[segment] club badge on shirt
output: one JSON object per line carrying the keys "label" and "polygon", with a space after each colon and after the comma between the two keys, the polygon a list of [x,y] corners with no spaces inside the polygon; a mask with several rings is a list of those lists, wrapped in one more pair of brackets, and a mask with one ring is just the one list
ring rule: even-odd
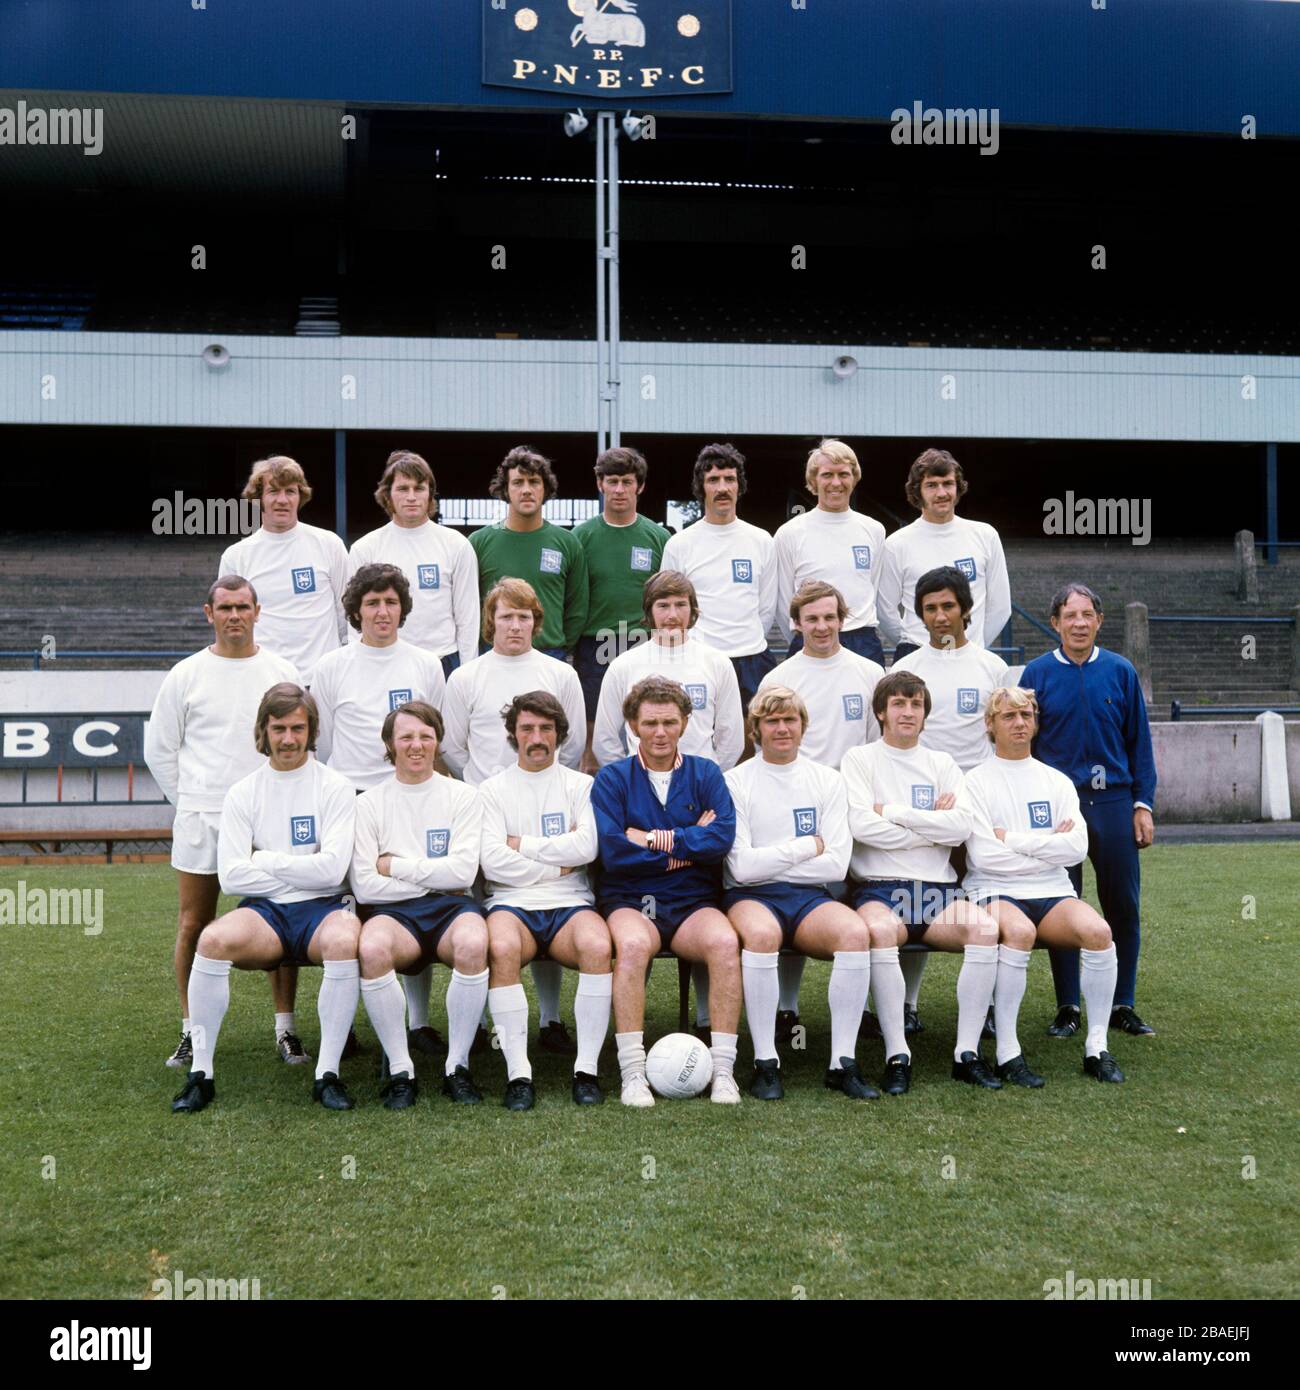
{"label": "club badge on shirt", "polygon": [[933,784],[911,784],[911,802],[913,809],[926,810],[933,810],[935,801],[934,788]]}
{"label": "club badge on shirt", "polygon": [[390,713],[402,705],[411,702],[414,694],[410,688],[392,690],[388,691],[389,709]]}
{"label": "club badge on shirt", "polygon": [[564,835],[565,831],[565,819],[563,813],[542,813],[542,836],[548,838]]}
{"label": "club badge on shirt", "polygon": [[291,840],[294,845],[315,843],[317,838],[315,817],[311,815],[291,817]]}
{"label": "club badge on shirt", "polygon": [[1052,823],[1051,805],[1049,801],[1034,801],[1027,803],[1032,826],[1036,828],[1049,827]]}
{"label": "club badge on shirt", "polygon": [[864,717],[864,698],[862,694],[861,693],[842,695],[843,715],[845,721],[861,721]]}
{"label": "club badge on shirt", "polygon": [[980,706],[979,692],[977,688],[958,688],[957,693],[957,704],[958,712],[962,714],[978,713]]}
{"label": "club badge on shirt", "polygon": [[631,558],[630,567],[633,571],[644,572],[650,572],[652,565],[652,550],[648,547],[633,546],[631,550]]}
{"label": "club badge on shirt", "polygon": [[701,710],[705,708],[707,703],[707,685],[690,683],[683,686],[691,702],[692,709]]}
{"label": "club badge on shirt", "polygon": [[543,548],[540,553],[539,572],[559,575],[562,571],[562,555],[559,550],[550,548]]}
{"label": "club badge on shirt", "polygon": [[449,851],[450,833],[449,829],[426,829],[426,857],[433,858],[447,857]]}
{"label": "club badge on shirt", "polygon": [[291,569],[294,593],[310,593],[316,591],[316,586],[314,570],[312,566]]}
{"label": "club badge on shirt", "polygon": [[816,808],[794,808],[793,812],[796,836],[810,836],[817,834],[817,815]]}
{"label": "club badge on shirt", "polygon": [[419,589],[436,590],[440,588],[440,566],[436,563],[418,565],[418,585]]}
{"label": "club badge on shirt", "polygon": [[854,566],[858,570],[870,570],[871,552],[869,545],[853,545]]}
{"label": "club badge on shirt", "polygon": [[753,569],[752,560],[736,558],[732,560],[733,582],[748,584],[753,582]]}
{"label": "club badge on shirt", "polygon": [[977,569],[975,560],[971,556],[954,560],[954,567],[970,582],[974,582],[977,577]]}

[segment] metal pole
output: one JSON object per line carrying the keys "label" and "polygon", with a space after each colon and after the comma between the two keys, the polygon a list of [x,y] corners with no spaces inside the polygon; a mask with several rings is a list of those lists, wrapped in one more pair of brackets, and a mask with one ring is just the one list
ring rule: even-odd
{"label": "metal pole", "polygon": [[1265,476],[1266,510],[1265,538],[1266,542],[1265,559],[1267,564],[1272,566],[1278,563],[1277,543],[1279,539],[1278,530],[1278,493],[1277,448],[1276,443],[1265,444]]}
{"label": "metal pole", "polygon": [[347,476],[346,431],[336,430],[334,435],[336,507],[336,532],[347,545]]}
{"label": "metal pole", "polygon": [[606,214],[605,201],[605,152],[603,134],[604,115],[598,113],[596,137],[596,263],[597,289],[597,455],[607,448],[606,405],[606,349],[607,319],[605,285]]}
{"label": "metal pole", "polygon": [[619,238],[619,184],[618,123],[615,113],[609,113],[609,319],[610,436],[612,448],[620,445],[620,394],[621,388],[620,335]]}

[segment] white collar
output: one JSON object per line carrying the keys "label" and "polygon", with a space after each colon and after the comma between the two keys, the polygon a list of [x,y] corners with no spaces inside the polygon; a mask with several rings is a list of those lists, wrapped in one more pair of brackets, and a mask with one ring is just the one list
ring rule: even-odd
{"label": "white collar", "polygon": [[[1060,646],[1053,650],[1053,654],[1060,663],[1068,665],[1075,665],[1080,664],[1074,662],[1069,658],[1064,655]],[[1099,655],[1100,649],[1094,642],[1094,646],[1089,656],[1084,664],[1089,664],[1095,661]]]}

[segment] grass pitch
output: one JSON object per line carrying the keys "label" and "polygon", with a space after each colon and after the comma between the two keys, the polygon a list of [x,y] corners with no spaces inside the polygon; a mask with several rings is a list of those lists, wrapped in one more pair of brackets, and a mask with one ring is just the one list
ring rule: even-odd
{"label": "grass pitch", "polygon": [[[367,1053],[343,1066],[358,1109],[338,1115],[309,1104],[311,1068],[287,1068],[274,1056],[270,991],[262,976],[236,972],[216,1060],[217,1101],[199,1116],[172,1116],[168,1105],[182,1078],[163,1067],[179,1021],[170,966],[175,906],[173,874],[163,865],[3,870],[0,886],[103,888],[104,931],[93,937],[74,926],[0,926],[1,1297],[149,1297],[156,1278],[258,1279],[262,1298],[378,1297],[546,1298],[575,1297],[1039,1298],[1052,1277],[1151,1279],[1153,1297],[1283,1298],[1296,1296],[1295,993],[1300,854],[1294,845],[1158,846],[1144,854],[1144,946],[1138,1005],[1160,1036],[1110,1039],[1128,1083],[1104,1088],[1081,1074],[1082,1043],[1045,1037],[1053,1003],[1046,956],[1035,955],[1019,1034],[1047,1089],[982,1093],[949,1080],[958,956],[932,957],[923,988],[912,1094],[856,1104],[821,1087],[829,1047],[825,964],[809,963],[801,996],[809,1049],[784,1055],[787,1100],[727,1109],[696,1100],[632,1113],[618,1104],[612,1038],[601,1055],[608,1103],[582,1112],[568,1101],[568,1063],[534,1050],[539,1107],[521,1116],[499,1107],[505,1079],[499,1052],[475,1061],[487,1104],[455,1108],[436,1093],[441,1067],[419,1058],[422,1095],[414,1112],[389,1114],[378,1103],[377,1047],[362,1009],[356,1024]],[[661,961],[650,984],[647,1041],[676,1027],[676,969]],[[305,1044],[315,1051],[317,971],[303,969],[298,1014]],[[434,1022],[445,1030],[443,970],[435,972]],[[866,1074],[879,1078],[879,1043],[859,1049]],[[751,1050],[743,1030],[738,1076],[746,1082]],[[574,977],[566,973],[565,1016],[570,1020]]]}

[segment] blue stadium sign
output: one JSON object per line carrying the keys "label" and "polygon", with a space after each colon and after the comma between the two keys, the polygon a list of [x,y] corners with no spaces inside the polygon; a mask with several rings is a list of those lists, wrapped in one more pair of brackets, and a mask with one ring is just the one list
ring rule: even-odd
{"label": "blue stadium sign", "polygon": [[554,93],[575,101],[593,102],[608,94],[640,99],[731,92],[731,0],[483,0],[483,84]]}

